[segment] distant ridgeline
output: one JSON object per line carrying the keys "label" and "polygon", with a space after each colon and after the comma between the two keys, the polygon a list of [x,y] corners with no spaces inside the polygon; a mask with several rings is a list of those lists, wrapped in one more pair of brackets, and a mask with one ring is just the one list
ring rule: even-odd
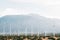
{"label": "distant ridgeline", "polygon": [[60,31],[60,20],[58,19],[54,19],[48,18],[41,16],[34,15],[36,16],[30,15],[6,15],[8,16],[1,17],[0,20],[0,34],[38,34],[45,33],[46,36],[46,33],[54,33],[52,34],[56,33],[60,33],[59,29]]}

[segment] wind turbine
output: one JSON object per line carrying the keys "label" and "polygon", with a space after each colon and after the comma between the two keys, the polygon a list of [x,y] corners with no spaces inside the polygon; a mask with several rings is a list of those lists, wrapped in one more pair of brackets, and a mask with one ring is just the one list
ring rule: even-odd
{"label": "wind turbine", "polygon": [[54,31],[53,35],[55,36],[55,21],[53,21],[53,25]]}
{"label": "wind turbine", "polygon": [[33,34],[33,24],[29,27],[31,27],[31,37]]}
{"label": "wind turbine", "polygon": [[19,31],[19,26],[18,28],[19,24],[20,23],[17,24],[18,30],[18,37],[20,32]]}
{"label": "wind turbine", "polygon": [[5,35],[5,30],[6,22],[4,22],[3,31],[3,35]]}
{"label": "wind turbine", "polygon": [[10,25],[10,36],[11,34],[11,23]]}
{"label": "wind turbine", "polygon": [[41,24],[38,24],[38,37],[39,35],[39,27],[40,29],[39,25]]}
{"label": "wind turbine", "polygon": [[27,26],[25,24],[25,34],[27,37]]}

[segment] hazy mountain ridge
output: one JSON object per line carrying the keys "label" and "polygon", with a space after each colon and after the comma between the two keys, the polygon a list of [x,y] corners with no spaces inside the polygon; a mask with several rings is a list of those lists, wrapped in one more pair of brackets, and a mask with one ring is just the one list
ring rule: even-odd
{"label": "hazy mountain ridge", "polygon": [[42,32],[60,32],[59,29],[60,31],[59,27],[60,29],[60,20],[56,19],[51,19],[40,16],[36,16],[30,15],[32,16],[28,15],[9,15],[5,16],[1,18],[0,19],[0,32],[3,32],[5,26],[5,32],[9,32],[10,30],[10,25],[12,29],[11,30],[12,32],[16,32],[14,31],[18,32],[19,29],[19,32],[25,32],[27,28],[27,32],[32,32],[30,31],[35,32],[39,32],[37,31]]}

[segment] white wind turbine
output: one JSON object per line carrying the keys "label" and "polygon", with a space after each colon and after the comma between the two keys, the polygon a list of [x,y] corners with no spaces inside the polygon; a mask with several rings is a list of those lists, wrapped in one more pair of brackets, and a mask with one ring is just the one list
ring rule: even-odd
{"label": "white wind turbine", "polygon": [[6,22],[4,22],[3,31],[3,35],[5,35],[5,32]]}
{"label": "white wind turbine", "polygon": [[54,27],[53,31],[54,31],[53,35],[55,36],[55,21],[53,21],[53,29]]}
{"label": "white wind turbine", "polygon": [[9,24],[10,26],[10,36],[11,34],[11,24]]}
{"label": "white wind turbine", "polygon": [[30,28],[31,26],[31,35],[35,34],[33,32],[33,24],[31,24]]}
{"label": "white wind turbine", "polygon": [[25,24],[25,35],[27,35],[27,26]]}

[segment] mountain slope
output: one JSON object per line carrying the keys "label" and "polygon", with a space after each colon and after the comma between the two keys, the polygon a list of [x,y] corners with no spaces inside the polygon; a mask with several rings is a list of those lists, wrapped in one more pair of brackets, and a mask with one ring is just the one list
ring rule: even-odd
{"label": "mountain slope", "polygon": [[[30,15],[8,15],[1,18],[0,18],[0,32],[3,32],[5,30],[5,32],[10,32],[10,30],[11,30],[11,32],[34,32],[35,33],[35,32],[60,32],[59,29],[60,28],[60,20],[57,19],[49,19],[49,18],[46,18],[41,16],[30,16]],[[11,29],[10,29],[11,28]]]}

